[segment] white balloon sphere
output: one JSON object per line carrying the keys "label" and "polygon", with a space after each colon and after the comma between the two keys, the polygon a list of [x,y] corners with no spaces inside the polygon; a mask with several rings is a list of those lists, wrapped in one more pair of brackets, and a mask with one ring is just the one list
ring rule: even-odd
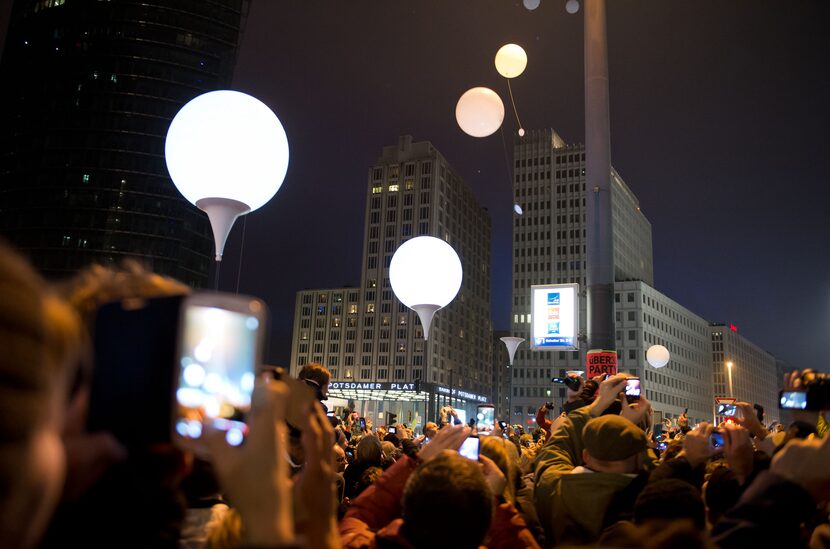
{"label": "white balloon sphere", "polygon": [[184,197],[192,203],[208,198],[230,199],[243,203],[252,211],[267,203],[282,185],[288,166],[289,154],[287,137],[282,125],[271,109],[256,98],[237,91],[222,90],[204,93],[190,101],[176,114],[169,127],[165,147],[166,162],[171,178]]}
{"label": "white balloon sphere", "polygon": [[495,58],[495,65],[498,72],[505,78],[514,78],[522,74],[527,65],[527,56],[525,50],[520,46],[516,44],[506,44],[497,51]]}
{"label": "white balloon sphere", "polygon": [[513,208],[514,212],[518,215],[523,215],[523,209],[520,204],[516,203],[515,203]]}
{"label": "white balloon sphere", "polygon": [[524,7],[529,10],[532,11],[538,8],[540,4],[540,0],[524,0],[523,3]]}
{"label": "white balloon sphere", "polygon": [[496,92],[488,88],[482,87],[475,87],[465,92],[458,101],[456,108],[456,119],[461,129],[470,136],[477,137],[487,137],[497,131],[503,122],[505,111],[503,102]]}
{"label": "white balloon sphere", "polygon": [[577,13],[580,7],[579,1],[577,0],[568,0],[566,3],[566,10],[569,14],[573,14]]}
{"label": "white balloon sphere", "polygon": [[398,248],[392,258],[389,269],[389,276],[392,289],[399,300],[408,307],[420,305],[434,305],[442,308],[452,301],[460,289],[463,276],[461,262],[455,250],[445,241],[431,236],[420,236],[409,240]]}
{"label": "white balloon sphere", "polygon": [[670,358],[670,354],[667,348],[661,345],[653,345],[647,350],[646,357],[649,364],[655,368],[661,368],[668,364]]}

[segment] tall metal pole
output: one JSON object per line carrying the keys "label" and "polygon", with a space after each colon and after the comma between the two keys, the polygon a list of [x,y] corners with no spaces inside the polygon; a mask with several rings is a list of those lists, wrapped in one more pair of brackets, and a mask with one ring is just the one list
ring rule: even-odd
{"label": "tall metal pole", "polygon": [[610,130],[609,99],[605,0],[584,0],[584,41],[586,182],[587,328],[588,349],[602,349],[611,350],[615,348],[614,311],[614,277],[611,187]]}

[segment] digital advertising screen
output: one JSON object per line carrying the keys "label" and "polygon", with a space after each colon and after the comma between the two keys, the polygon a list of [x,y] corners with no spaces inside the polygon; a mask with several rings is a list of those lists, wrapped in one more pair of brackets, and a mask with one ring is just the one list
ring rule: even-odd
{"label": "digital advertising screen", "polygon": [[549,285],[531,286],[531,301],[532,305],[531,328],[532,333],[531,344],[531,349],[574,350],[578,349],[578,343],[577,334],[579,326],[578,316],[579,312],[579,284],[557,284]]}

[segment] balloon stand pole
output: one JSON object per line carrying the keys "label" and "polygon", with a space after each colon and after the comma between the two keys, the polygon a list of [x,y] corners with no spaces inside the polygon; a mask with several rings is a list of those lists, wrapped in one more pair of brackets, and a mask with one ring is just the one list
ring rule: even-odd
{"label": "balloon stand pole", "polygon": [[409,307],[417,313],[424,330],[424,341],[428,340],[429,327],[435,314],[441,307],[437,305],[429,304],[423,304],[419,305],[414,305]]}
{"label": "balloon stand pole", "polygon": [[213,232],[216,252],[215,258],[217,262],[221,261],[225,244],[231,229],[235,221],[240,215],[244,215],[250,211],[250,207],[243,203],[232,199],[214,197],[210,198],[204,198],[197,201],[195,205],[207,214],[210,221]]}

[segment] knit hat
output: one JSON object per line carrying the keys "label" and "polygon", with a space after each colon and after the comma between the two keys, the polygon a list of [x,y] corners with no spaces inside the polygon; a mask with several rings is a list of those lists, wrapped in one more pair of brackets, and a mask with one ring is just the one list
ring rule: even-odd
{"label": "knit hat", "polygon": [[641,429],[625,418],[615,415],[605,415],[589,421],[585,426],[582,434],[584,446],[593,458],[605,461],[616,461],[628,458],[645,450],[647,442],[645,434]]}

